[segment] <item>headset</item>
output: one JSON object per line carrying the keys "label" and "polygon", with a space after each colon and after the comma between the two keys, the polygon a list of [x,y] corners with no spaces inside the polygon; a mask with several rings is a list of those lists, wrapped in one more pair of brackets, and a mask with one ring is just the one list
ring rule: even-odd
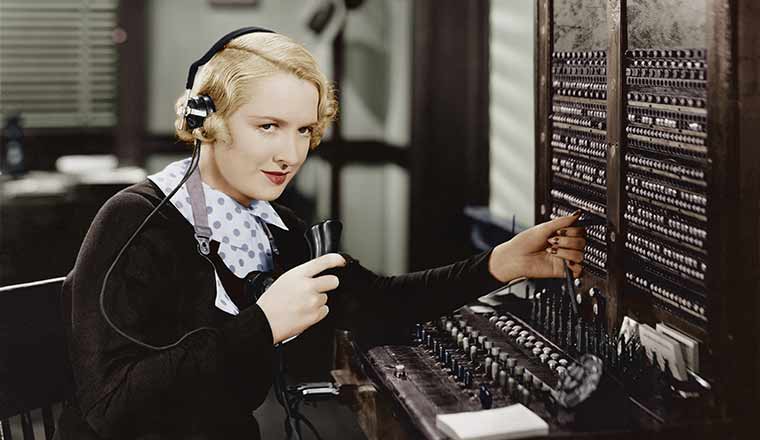
{"label": "headset", "polygon": [[[203,126],[205,119],[212,113],[216,111],[212,98],[206,95],[190,96],[196,74],[200,66],[204,65],[217,53],[224,49],[229,42],[240,36],[253,33],[275,33],[271,30],[259,27],[245,27],[228,33],[221,38],[199,59],[190,66],[186,84],[185,103],[178,113],[182,118],[182,128],[196,129]],[[175,347],[192,334],[202,331],[218,332],[218,329],[211,327],[200,327],[186,333],[176,341],[170,344],[158,346],[146,343],[130,335],[118,327],[109,317],[105,305],[105,295],[108,279],[122,256],[152,217],[163,207],[186,182],[199,164],[200,148],[201,142],[196,140],[188,169],[176,187],[168,194],[162,200],[147,216],[119,251],[104,276],[99,297],[99,303],[101,314],[112,329],[125,338],[142,347],[156,351],[161,351]],[[209,258],[201,252],[204,257]]]}
{"label": "headset", "polygon": [[246,27],[231,32],[227,34],[220,39],[199,59],[190,66],[186,83],[185,104],[181,110],[184,126],[181,128],[187,128],[194,129],[202,127],[203,123],[208,116],[216,110],[213,100],[207,95],[190,96],[196,74],[200,66],[205,64],[217,53],[224,49],[230,41],[242,35],[254,33],[275,33],[271,30],[259,27]]}

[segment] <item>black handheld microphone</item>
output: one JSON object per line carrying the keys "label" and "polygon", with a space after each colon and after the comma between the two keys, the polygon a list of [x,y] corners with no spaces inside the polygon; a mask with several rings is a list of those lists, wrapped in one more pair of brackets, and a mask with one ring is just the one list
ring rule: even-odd
{"label": "black handheld microphone", "polygon": [[[335,220],[327,220],[314,225],[304,233],[309,248],[310,260],[328,253],[337,252],[340,246],[340,240],[342,229],[342,222]],[[253,271],[245,277],[245,282],[244,287],[246,295],[252,295],[256,300],[271,286],[274,281],[274,274],[270,272]],[[270,239],[270,243],[274,244],[273,240]],[[325,271],[325,274],[333,272]]]}
{"label": "black handheld microphone", "polygon": [[[326,220],[314,225],[304,234],[309,248],[310,260],[329,253],[338,253],[340,248],[340,242],[342,230],[342,223],[337,220]],[[332,268],[322,272],[318,275],[335,275],[337,276],[341,273],[340,268]],[[344,258],[349,261],[348,257],[344,254]]]}
{"label": "black handheld microphone", "polygon": [[337,220],[327,220],[314,225],[304,234],[309,247],[310,255],[312,259],[328,253],[334,253],[339,251],[340,245],[340,241],[342,230],[342,223]]}

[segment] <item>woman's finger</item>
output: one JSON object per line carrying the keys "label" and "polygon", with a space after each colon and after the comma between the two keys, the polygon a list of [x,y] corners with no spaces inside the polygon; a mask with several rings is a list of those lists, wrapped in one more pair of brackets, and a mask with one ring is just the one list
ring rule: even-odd
{"label": "woman's finger", "polygon": [[585,237],[586,233],[585,228],[581,227],[569,227],[565,228],[558,229],[555,233],[555,235],[561,237]]}
{"label": "woman's finger", "polygon": [[560,248],[552,248],[547,248],[546,252],[551,254],[553,256],[567,260],[568,262],[581,263],[583,260],[583,252],[579,250],[566,249]]}
{"label": "woman's finger", "polygon": [[572,273],[574,278],[578,278],[582,275],[583,269],[583,268],[582,264],[572,262],[568,262],[568,266],[570,269]]}
{"label": "woman's finger", "polygon": [[314,278],[313,277],[314,284],[314,288],[319,292],[325,292],[330,291],[337,288],[339,284],[339,278],[334,275],[324,275]]}
{"label": "woman's finger", "polygon": [[571,215],[559,217],[541,224],[540,227],[543,228],[545,234],[548,235],[554,231],[563,228],[571,226],[575,221],[577,221],[582,211],[578,210]]}
{"label": "woman's finger", "polygon": [[579,237],[551,237],[548,241],[553,247],[582,250],[586,246],[586,242],[585,238]]}
{"label": "woman's finger", "polygon": [[345,266],[346,264],[344,257],[336,253],[329,253],[315,258],[290,270],[300,272],[303,276],[312,277],[322,272],[332,268]]}
{"label": "woman's finger", "polygon": [[317,322],[321,321],[323,319],[328,315],[329,311],[329,307],[326,305],[322,305],[319,309],[316,323]]}
{"label": "woman's finger", "polygon": [[316,301],[317,305],[321,307],[327,303],[328,298],[327,294],[321,293],[317,295],[316,296]]}

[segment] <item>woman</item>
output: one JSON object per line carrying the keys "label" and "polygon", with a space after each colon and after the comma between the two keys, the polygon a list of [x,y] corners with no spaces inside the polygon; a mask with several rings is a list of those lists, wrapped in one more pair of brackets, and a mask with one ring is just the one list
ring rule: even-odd
{"label": "woman", "polygon": [[[183,175],[193,166],[191,159],[180,161],[112,197],[97,214],[84,241],[75,266],[64,284],[64,301],[70,354],[76,386],[76,396],[64,406],[57,435],[61,439],[259,438],[259,430],[252,411],[262,403],[272,383],[271,369],[274,346],[308,329],[330,314],[336,324],[350,328],[377,344],[383,341],[381,322],[412,323],[444,314],[518,277],[562,277],[564,258],[578,276],[585,242],[583,229],[571,227],[577,216],[559,218],[530,229],[491,250],[445,267],[394,277],[379,277],[346,256],[329,254],[310,260],[303,222],[288,209],[271,202],[278,198],[336,115],[337,106],[333,91],[311,55],[300,45],[280,34],[252,31],[233,39],[214,55],[192,83],[192,93],[214,101],[199,127],[188,126],[187,98],[178,100],[177,136],[182,140],[200,144],[199,166],[182,185]],[[253,273],[270,271],[280,276],[257,298],[246,287]],[[206,253],[196,239],[207,223],[212,244]],[[121,248],[155,208],[159,208],[127,247]],[[169,203],[160,202],[178,186]],[[332,268],[335,274],[320,274]]]}

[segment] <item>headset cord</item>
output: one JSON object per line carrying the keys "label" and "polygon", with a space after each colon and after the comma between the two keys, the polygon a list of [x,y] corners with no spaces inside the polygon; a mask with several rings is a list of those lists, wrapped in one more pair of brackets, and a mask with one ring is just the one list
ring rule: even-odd
{"label": "headset cord", "polygon": [[274,379],[275,395],[279,403],[285,411],[284,427],[286,434],[286,439],[291,440],[294,435],[297,440],[302,440],[301,434],[295,418],[291,414],[292,405],[287,392],[287,385],[285,377],[284,356],[281,344],[275,347],[276,364],[274,374]]}
{"label": "headset cord", "polygon": [[[202,331],[220,332],[215,328],[206,326],[197,328],[186,333],[172,344],[158,346],[146,343],[130,335],[118,327],[109,317],[105,305],[107,283],[111,274],[125,252],[151,219],[176,193],[189,178],[199,164],[200,141],[196,140],[188,169],[176,187],[162,199],[160,203],[152,210],[122,247],[106,272],[103,280],[99,297],[99,305],[101,314],[109,326],[120,335],[130,341],[142,347],[155,351],[163,351],[177,346],[190,336]],[[296,397],[292,402],[288,394],[285,373],[283,347],[278,344],[275,348],[277,359],[277,368],[274,379],[275,393],[277,400],[286,411],[285,428],[288,440],[295,436],[298,440],[302,440],[300,425],[301,422],[305,423],[318,440],[322,440],[314,425],[304,416],[299,412],[300,399]],[[212,264],[208,257],[203,256]]]}
{"label": "headset cord", "polygon": [[303,398],[299,395],[296,395],[291,398],[289,391],[288,393],[285,366],[284,351],[282,345],[278,344],[275,348],[277,362],[274,377],[275,395],[279,403],[285,411],[286,415],[284,421],[284,425],[287,439],[290,440],[294,438],[298,440],[302,440],[301,423],[303,422],[315,436],[317,440],[323,440],[316,428],[300,411],[300,404]]}
{"label": "headset cord", "polygon": [[[199,161],[200,141],[196,140],[190,164],[185,174],[178,185],[167,195],[163,199],[150,213],[130,237],[120,250],[104,276],[99,297],[100,310],[103,317],[110,327],[121,336],[138,345],[151,350],[160,351],[172,348],[179,345],[188,337],[200,331],[210,331],[218,333],[218,329],[211,327],[200,327],[186,333],[174,343],[158,346],[146,343],[128,334],[117,326],[110,318],[107,313],[105,305],[107,283],[112,272],[125,252],[150,220],[182,186],[188,179],[198,165]],[[203,256],[210,262],[208,257]]]}

